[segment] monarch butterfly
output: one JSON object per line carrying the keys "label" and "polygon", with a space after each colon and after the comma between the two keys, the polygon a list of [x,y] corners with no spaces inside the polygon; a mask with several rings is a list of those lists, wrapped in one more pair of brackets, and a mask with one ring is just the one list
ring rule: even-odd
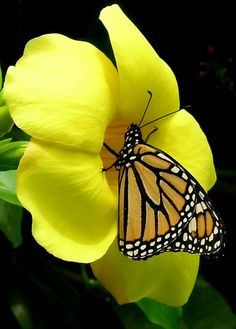
{"label": "monarch butterfly", "polygon": [[207,194],[194,177],[173,158],[163,151],[147,144],[147,139],[157,128],[150,132],[145,142],[142,137],[141,128],[159,119],[154,120],[141,126],[143,120],[152,97],[152,93],[148,91],[150,97],[142,118],[138,124],[131,123],[124,137],[124,145],[118,154],[104,142],[104,146],[118,159],[109,167],[102,170],[105,171],[114,166],[119,171],[118,180],[119,193],[118,228],[118,243],[120,251],[125,255],[134,260],[144,260],[152,256],[168,251],[195,253],[208,256],[217,254],[224,244],[224,227],[220,216],[213,206]]}

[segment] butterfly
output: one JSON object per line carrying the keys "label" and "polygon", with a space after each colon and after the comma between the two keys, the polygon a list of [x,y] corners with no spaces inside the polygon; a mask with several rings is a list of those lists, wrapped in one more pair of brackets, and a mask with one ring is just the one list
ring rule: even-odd
{"label": "butterfly", "polygon": [[[120,251],[125,255],[134,260],[145,260],[152,256],[168,251],[185,252],[209,256],[218,254],[224,245],[225,229],[221,218],[204,189],[192,175],[179,163],[167,153],[147,143],[148,138],[157,128],[150,132],[145,141],[142,136],[141,128],[164,117],[159,118],[141,126],[144,117],[153,94],[148,90],[150,97],[142,118],[138,124],[132,123],[127,129],[123,148],[117,153],[104,143],[104,146],[118,159],[109,167],[102,170],[105,171],[114,166],[119,171],[118,178],[119,195],[118,212],[118,243]],[[164,116],[175,113],[173,112]]]}

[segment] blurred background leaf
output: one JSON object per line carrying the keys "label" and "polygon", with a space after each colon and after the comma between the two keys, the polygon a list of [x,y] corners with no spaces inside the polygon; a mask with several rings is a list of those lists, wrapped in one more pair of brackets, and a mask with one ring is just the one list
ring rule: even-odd
{"label": "blurred background leaf", "polygon": [[179,329],[180,319],[182,315],[182,308],[180,307],[172,307],[162,304],[150,299],[146,298],[136,303],[145,314],[148,320],[156,324],[161,326],[166,329]]}
{"label": "blurred background leaf", "polygon": [[4,102],[2,103],[1,104],[2,93],[0,90],[0,137],[4,135],[10,131],[12,129],[13,125],[13,121],[8,111],[8,108]]}
{"label": "blurred background leaf", "polygon": [[123,329],[162,329],[164,328],[154,323],[147,318],[142,310],[135,304],[130,304],[122,306],[115,304],[114,303],[113,307],[120,320],[123,325]]}
{"label": "blurred background leaf", "polygon": [[5,234],[8,239],[12,244],[13,248],[20,246],[22,242],[21,227],[23,211],[21,207],[11,204],[5,201],[0,199],[0,230]]}
{"label": "blurred background leaf", "polygon": [[211,285],[201,276],[199,275],[194,289],[189,301],[184,307],[183,318],[186,328],[191,329],[235,329],[236,327],[236,316],[232,311],[230,307],[222,295]]}
{"label": "blurred background leaf", "polygon": [[8,171],[0,171],[0,199],[4,200],[15,205],[21,206],[19,205],[21,205],[17,197],[16,192],[16,170],[10,170]]}
{"label": "blurred background leaf", "polygon": [[8,138],[6,139],[0,140],[0,171],[4,171],[17,169],[18,167],[19,162],[23,154],[28,143],[27,141],[16,141],[11,142],[12,138]]}

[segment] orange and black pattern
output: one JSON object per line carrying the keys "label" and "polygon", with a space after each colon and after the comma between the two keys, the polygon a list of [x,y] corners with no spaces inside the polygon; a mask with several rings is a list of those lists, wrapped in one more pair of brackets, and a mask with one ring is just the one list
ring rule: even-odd
{"label": "orange and black pattern", "polygon": [[166,251],[185,252],[207,255],[217,254],[224,244],[224,228],[220,216],[213,207],[205,191],[189,172],[168,154],[145,143],[142,138],[141,131],[138,125],[132,124],[126,131],[124,147],[117,155],[117,159],[114,165],[119,172],[119,206],[118,241],[120,250],[127,256],[135,260],[145,259]]}

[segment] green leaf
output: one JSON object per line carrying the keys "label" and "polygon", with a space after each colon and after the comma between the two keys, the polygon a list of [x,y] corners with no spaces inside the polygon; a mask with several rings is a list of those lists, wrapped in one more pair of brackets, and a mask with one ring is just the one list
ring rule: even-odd
{"label": "green leaf", "polygon": [[2,200],[0,200],[0,229],[12,243],[13,247],[17,247],[22,244],[21,225],[23,210],[21,207],[13,205],[9,203]]}
{"label": "green leaf", "polygon": [[236,317],[223,297],[220,293],[203,278],[199,276],[192,294],[190,298],[188,303],[183,307],[183,320],[185,324],[187,329],[236,329]]}
{"label": "green leaf", "polygon": [[166,329],[178,329],[181,316],[182,316],[182,308],[180,307],[173,307],[165,305],[166,304],[159,303],[151,299],[145,298],[140,301],[136,303],[142,310],[150,321],[161,326]]}
{"label": "green leaf", "polygon": [[0,171],[0,199],[2,199],[6,201],[15,205],[21,206],[21,205],[16,195],[16,171],[14,170],[10,170],[8,171]]}
{"label": "green leaf", "polygon": [[0,148],[4,146],[5,145],[7,145],[10,141],[11,143],[12,138],[8,138],[6,139],[0,140]]}
{"label": "green leaf", "polygon": [[14,123],[11,117],[7,106],[3,100],[2,92],[0,90],[0,136],[2,136],[9,132],[12,128]]}
{"label": "green leaf", "polygon": [[32,136],[30,136],[16,126],[14,124],[10,132],[5,135],[4,138],[5,140],[5,138],[9,138],[14,141],[30,141],[31,137]]}
{"label": "green leaf", "polygon": [[14,123],[12,119],[8,110],[8,108],[4,100],[3,94],[2,83],[2,76],[1,67],[0,69],[0,136],[2,136],[9,132],[13,126]]}
{"label": "green leaf", "polygon": [[4,171],[8,170],[17,169],[19,162],[21,158],[24,153],[25,149],[28,144],[28,142],[27,141],[23,141],[11,142],[11,138],[7,138],[9,139],[0,140],[0,170]]}
{"label": "green leaf", "polygon": [[129,304],[123,305],[121,306],[114,303],[113,307],[115,311],[123,325],[125,329],[162,329],[164,328],[150,321],[149,320],[139,306],[134,303],[133,304]]}

